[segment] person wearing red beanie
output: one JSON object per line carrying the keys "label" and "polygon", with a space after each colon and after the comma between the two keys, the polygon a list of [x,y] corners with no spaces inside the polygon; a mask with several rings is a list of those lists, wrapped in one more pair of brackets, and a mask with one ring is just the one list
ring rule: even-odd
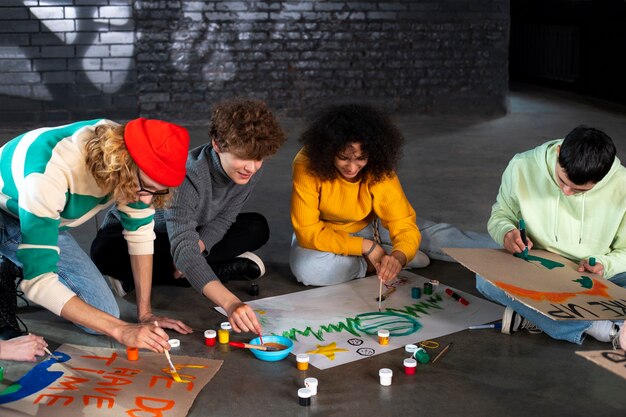
{"label": "person wearing red beanie", "polygon": [[[0,225],[6,232],[0,238],[1,305],[15,306],[16,284],[29,299],[72,322],[89,333],[108,335],[124,345],[162,352],[169,348],[168,337],[162,328],[171,328],[185,334],[192,331],[180,321],[153,315],[150,307],[137,292],[139,325],[119,320],[119,307],[105,280],[88,256],[71,236],[69,230],[82,224],[110,205],[115,204],[123,218],[124,232],[136,282],[140,284],[151,280],[154,239],[154,209],[164,207],[171,197],[169,188],[179,186],[185,178],[185,167],[190,137],[184,128],[164,121],[139,118],[122,125],[105,119],[83,121],[57,127],[46,127],[27,132],[6,143],[0,150]],[[15,307],[7,315],[4,306],[0,325],[0,339],[8,339],[24,333],[15,320]]]}

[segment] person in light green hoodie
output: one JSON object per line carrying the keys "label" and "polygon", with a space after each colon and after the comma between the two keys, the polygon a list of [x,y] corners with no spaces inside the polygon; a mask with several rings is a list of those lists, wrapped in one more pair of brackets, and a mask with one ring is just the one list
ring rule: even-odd
{"label": "person in light green hoodie", "polygon": [[[501,186],[488,223],[488,230],[492,237],[510,253],[519,253],[534,247],[553,252],[579,263],[579,272],[598,273],[620,286],[626,287],[626,170],[616,156],[615,145],[610,137],[598,129],[582,125],[572,130],[564,139],[550,141],[536,148],[517,155],[511,160],[503,175]],[[619,345],[620,324],[609,321],[555,321],[513,299],[501,290],[477,275],[477,289],[485,296],[506,306],[501,331],[508,334],[524,329],[531,331],[544,331],[553,338],[581,344],[587,334],[603,342],[612,341],[615,347]],[[525,220],[527,237],[525,243],[517,226],[520,219]]]}

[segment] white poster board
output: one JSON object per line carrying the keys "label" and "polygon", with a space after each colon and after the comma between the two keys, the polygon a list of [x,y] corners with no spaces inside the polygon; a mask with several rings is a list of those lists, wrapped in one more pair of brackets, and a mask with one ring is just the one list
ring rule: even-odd
{"label": "white poster board", "polygon": [[[396,289],[382,304],[382,311],[378,312],[379,279],[373,276],[355,280],[344,284],[314,289],[252,301],[248,303],[257,313],[263,327],[263,334],[282,335],[294,340],[293,354],[308,353],[312,365],[320,369],[325,369],[386,352],[402,347],[407,344],[436,338],[465,329],[470,325],[482,324],[500,319],[504,310],[501,306],[457,290],[453,290],[469,302],[467,307],[443,292],[448,287],[442,284],[438,286],[432,296],[424,295],[423,288],[428,279],[406,271],[401,271]],[[378,329],[387,329],[392,334],[388,345],[379,345],[377,334]],[[411,293],[412,286],[420,288],[422,294],[420,299],[413,299]],[[223,314],[224,310],[217,308]]]}

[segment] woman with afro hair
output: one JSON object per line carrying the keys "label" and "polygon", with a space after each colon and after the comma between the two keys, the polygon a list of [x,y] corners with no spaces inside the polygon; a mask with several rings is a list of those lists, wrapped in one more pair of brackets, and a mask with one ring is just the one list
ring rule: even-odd
{"label": "woman with afro hair", "polygon": [[319,113],[301,135],[302,148],[293,161],[293,186],[291,202],[291,219],[294,230],[290,255],[290,267],[297,280],[306,285],[331,285],[343,283],[375,272],[383,282],[392,282],[403,268],[419,268],[429,265],[429,257],[420,250],[420,242],[429,242],[421,248],[433,258],[452,261],[440,248],[446,245],[460,247],[498,247],[486,234],[464,232],[449,224],[439,224],[416,218],[416,214],[405,194],[395,171],[402,152],[403,136],[386,115],[369,106],[356,104],[330,106]]}

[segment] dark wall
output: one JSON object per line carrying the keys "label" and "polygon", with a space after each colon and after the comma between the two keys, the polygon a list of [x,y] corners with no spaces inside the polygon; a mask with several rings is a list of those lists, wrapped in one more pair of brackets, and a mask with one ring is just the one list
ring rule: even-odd
{"label": "dark wall", "polygon": [[626,104],[626,60],[624,56],[626,49],[626,2],[622,0],[511,0],[511,30],[510,71],[512,80],[529,82],[572,91]]}
{"label": "dark wall", "polygon": [[210,106],[221,99],[239,95],[264,99],[273,107],[296,116],[329,102],[353,100],[372,102],[393,111],[415,111],[432,114],[503,114],[507,108],[509,0],[342,1],[242,1],[88,0],[4,0],[0,9],[0,72],[6,75],[0,77],[0,123],[20,123],[58,121],[97,116],[124,119],[141,116],[193,122],[207,122]]}

